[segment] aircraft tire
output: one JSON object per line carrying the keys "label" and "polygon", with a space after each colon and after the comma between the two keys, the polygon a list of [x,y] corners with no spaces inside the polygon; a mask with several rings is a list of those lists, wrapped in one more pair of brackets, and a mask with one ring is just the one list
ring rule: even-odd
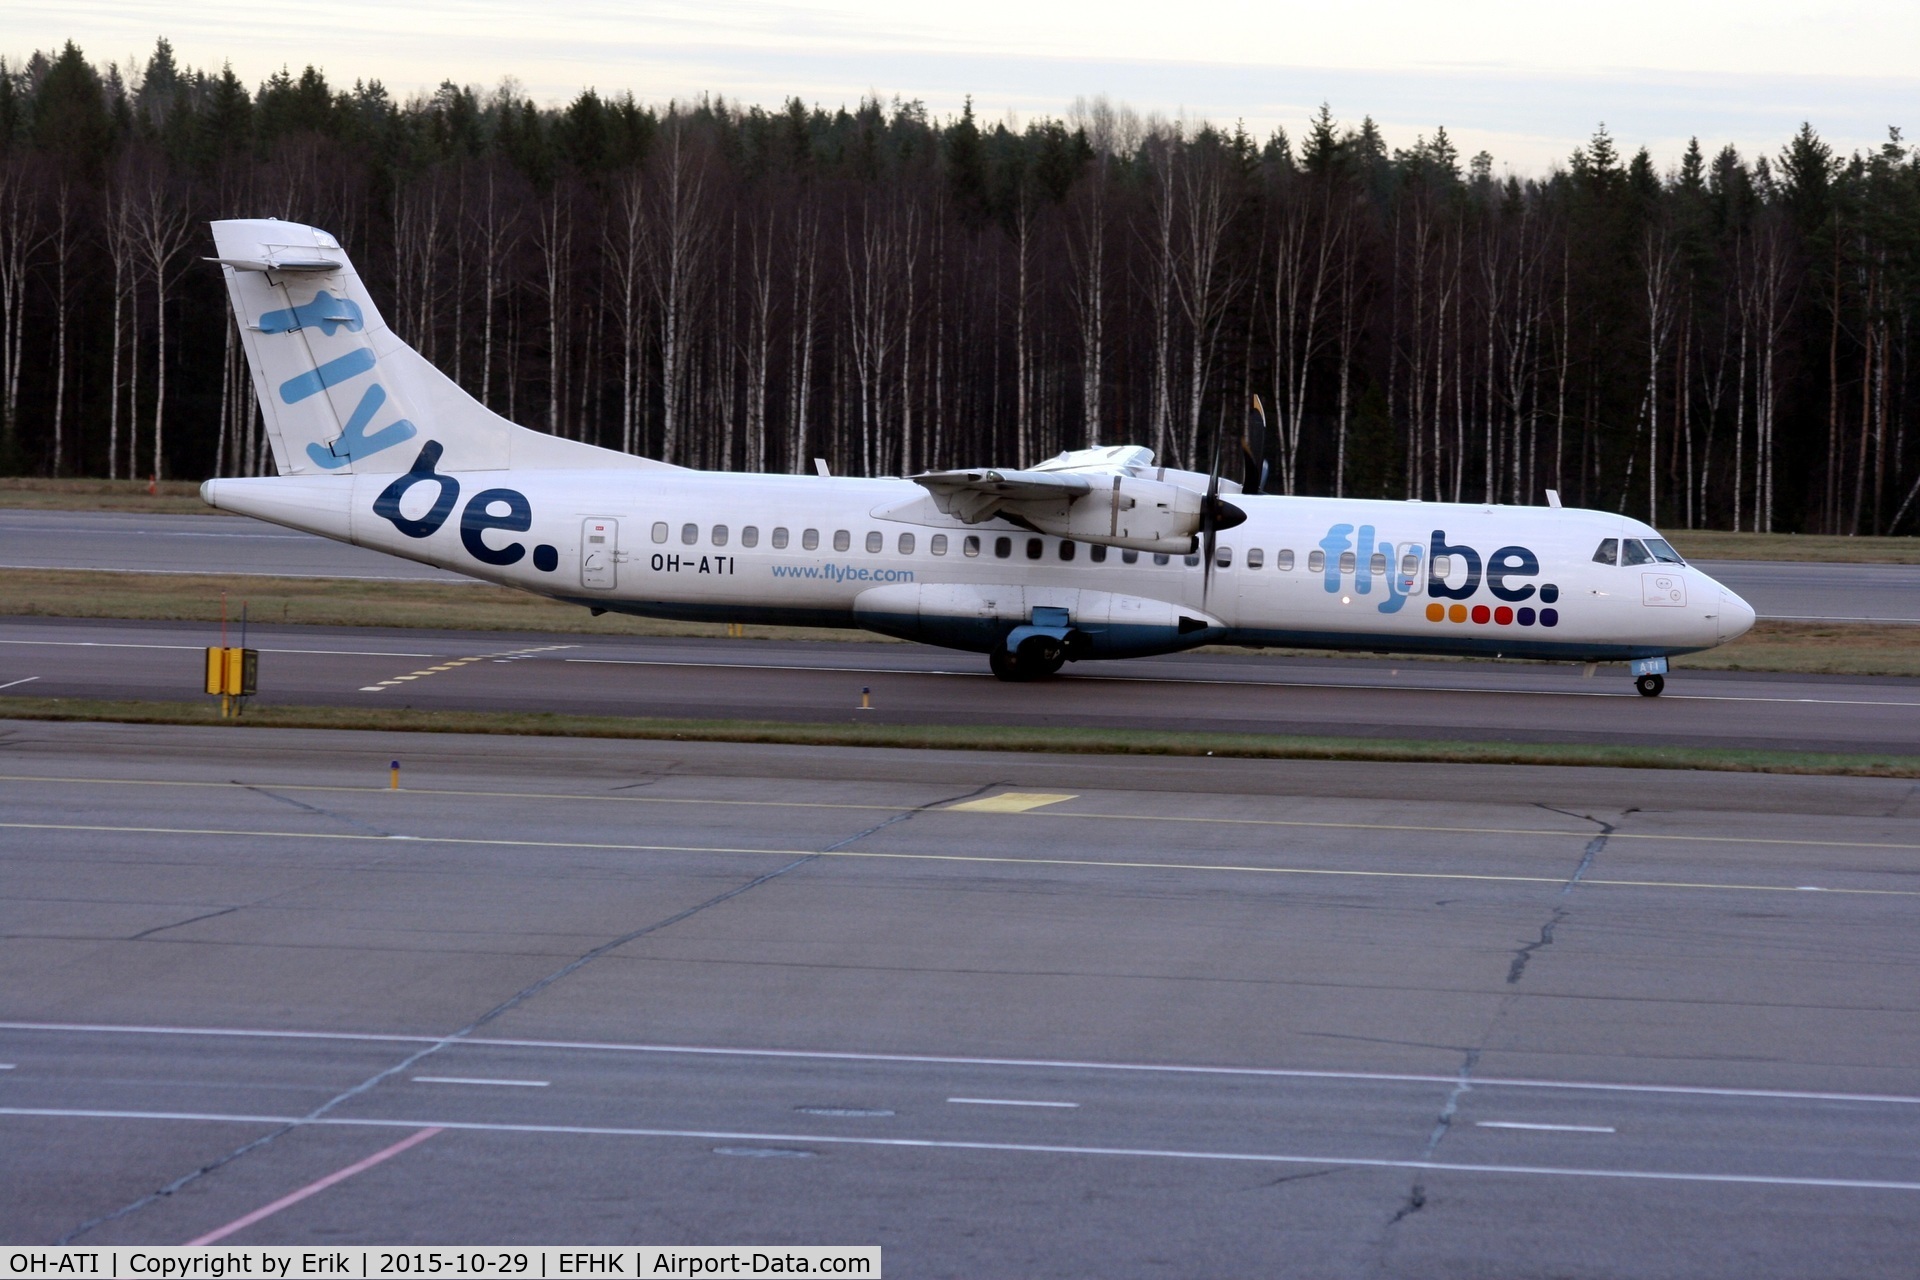
{"label": "aircraft tire", "polygon": [[1641,696],[1651,698],[1660,696],[1664,688],[1664,677],[1657,674],[1647,674],[1639,677],[1635,680],[1635,687]]}
{"label": "aircraft tire", "polygon": [[998,679],[1008,682],[1023,682],[1032,678],[1028,670],[1020,660],[1018,655],[1009,653],[1003,647],[997,646],[989,652],[989,662],[991,671]]}

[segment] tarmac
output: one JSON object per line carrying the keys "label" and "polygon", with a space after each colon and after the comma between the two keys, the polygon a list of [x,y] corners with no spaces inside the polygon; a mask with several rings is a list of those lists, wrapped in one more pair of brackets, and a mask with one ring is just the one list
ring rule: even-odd
{"label": "tarmac", "polygon": [[357,1167],[227,1238],[232,1243],[880,1243],[892,1276],[1909,1276],[1920,1219],[1919,791],[1911,781],[1617,770],[1034,755],[24,722],[0,722],[0,1237],[12,1243],[183,1243]]}

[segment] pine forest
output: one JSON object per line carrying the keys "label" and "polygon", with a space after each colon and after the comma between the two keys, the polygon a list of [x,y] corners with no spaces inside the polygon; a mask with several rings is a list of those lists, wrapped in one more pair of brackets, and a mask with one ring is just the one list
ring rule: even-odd
{"label": "pine forest", "polygon": [[393,329],[491,408],[529,427],[701,468],[899,475],[948,466],[1017,466],[1089,444],[1144,443],[1168,464],[1207,470],[1218,440],[1235,452],[1254,396],[1265,406],[1271,492],[1503,503],[1563,500],[1672,526],[1849,534],[1920,533],[1920,457],[1911,330],[1920,301],[1920,154],[1893,128],[1877,149],[1841,155],[1808,123],[1767,156],[1696,140],[1670,168],[1620,148],[1603,127],[1549,173],[1512,177],[1487,153],[1462,158],[1442,127],[1402,149],[1324,107],[1298,136],[1143,115],[1104,99],[1082,100],[1061,119],[992,123],[969,110],[940,120],[914,102],[758,107],[712,99],[659,107],[585,91],[564,108],[540,109],[512,84],[397,100],[375,81],[341,89],[314,67],[249,88],[227,70],[191,70],[162,41],[148,59],[96,66],[73,44],[0,69],[0,473],[194,479],[272,470],[206,224],[217,217],[279,217],[323,226],[345,245]]}

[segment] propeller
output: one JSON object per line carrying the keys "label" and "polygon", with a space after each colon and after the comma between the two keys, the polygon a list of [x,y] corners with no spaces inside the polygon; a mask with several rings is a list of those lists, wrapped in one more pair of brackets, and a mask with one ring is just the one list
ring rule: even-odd
{"label": "propeller", "polygon": [[1246,466],[1244,490],[1256,494],[1264,493],[1267,476],[1267,425],[1260,397],[1256,393],[1253,397],[1241,443]]}
{"label": "propeller", "polygon": [[1201,524],[1200,539],[1203,558],[1203,609],[1209,608],[1211,583],[1216,565],[1217,536],[1220,530],[1235,527],[1247,520],[1246,512],[1219,498],[1224,422],[1216,432],[1207,490],[1201,508]]}
{"label": "propeller", "polygon": [[1209,609],[1211,582],[1214,573],[1218,522],[1219,489],[1222,439],[1225,431],[1216,431],[1207,491],[1201,510],[1201,526],[1203,557],[1203,610]]}

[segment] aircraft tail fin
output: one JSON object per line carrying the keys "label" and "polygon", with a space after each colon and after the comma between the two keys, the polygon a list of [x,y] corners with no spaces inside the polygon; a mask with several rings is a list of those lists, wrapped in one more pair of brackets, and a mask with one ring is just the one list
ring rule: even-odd
{"label": "aircraft tail fin", "polygon": [[347,255],[331,234],[303,224],[268,219],[215,221],[211,229],[280,475],[405,473],[426,442],[439,442],[444,471],[579,467],[666,468],[665,464],[521,428],[486,408],[390,331]]}

